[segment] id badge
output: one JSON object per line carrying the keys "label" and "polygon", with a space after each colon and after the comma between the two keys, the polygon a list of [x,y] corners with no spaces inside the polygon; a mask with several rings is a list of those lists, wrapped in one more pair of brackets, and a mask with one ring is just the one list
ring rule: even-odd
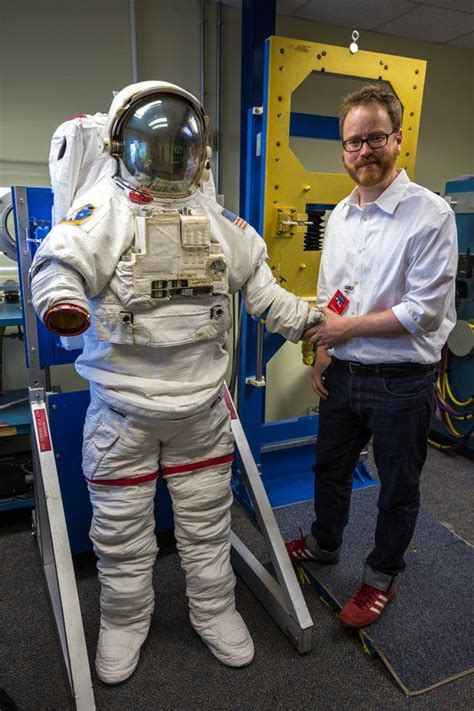
{"label": "id badge", "polygon": [[328,308],[334,312],[340,315],[343,313],[348,306],[350,302],[348,298],[338,289],[334,294],[329,303]]}

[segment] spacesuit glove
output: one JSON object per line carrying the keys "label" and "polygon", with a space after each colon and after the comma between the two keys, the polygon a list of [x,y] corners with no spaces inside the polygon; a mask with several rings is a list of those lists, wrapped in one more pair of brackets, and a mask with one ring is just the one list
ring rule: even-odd
{"label": "spacesuit glove", "polygon": [[309,311],[307,320],[301,337],[302,343],[302,351],[303,363],[306,365],[313,365],[315,357],[315,346],[309,339],[308,330],[320,323],[324,315],[317,307]]}
{"label": "spacesuit glove", "polygon": [[61,304],[56,304],[48,309],[44,317],[44,323],[46,327],[56,335],[65,336],[76,336],[81,334],[89,328],[90,324],[90,315],[88,311],[77,304],[63,303]]}
{"label": "spacesuit glove", "polygon": [[315,309],[310,309],[307,320],[304,330],[304,333],[309,329],[316,325],[322,320],[324,315],[322,311],[317,308],[313,308]]}

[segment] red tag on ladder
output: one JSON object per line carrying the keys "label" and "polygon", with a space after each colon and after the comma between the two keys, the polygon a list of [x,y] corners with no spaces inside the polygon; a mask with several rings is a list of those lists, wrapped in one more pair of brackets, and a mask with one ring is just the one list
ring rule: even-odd
{"label": "red tag on ladder", "polygon": [[50,451],[52,450],[51,440],[48,427],[48,423],[45,408],[43,408],[34,410],[34,414],[36,426],[38,437],[39,447],[41,452]]}

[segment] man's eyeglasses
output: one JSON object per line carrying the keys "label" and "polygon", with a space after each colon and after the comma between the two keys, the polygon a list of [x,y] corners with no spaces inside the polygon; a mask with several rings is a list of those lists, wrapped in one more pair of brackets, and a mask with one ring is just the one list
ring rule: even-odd
{"label": "man's eyeglasses", "polygon": [[373,134],[365,138],[356,138],[348,139],[342,142],[343,147],[346,152],[355,152],[360,151],[364,143],[367,143],[370,148],[374,149],[381,148],[387,145],[389,137],[398,132],[398,128],[390,133],[381,133]]}

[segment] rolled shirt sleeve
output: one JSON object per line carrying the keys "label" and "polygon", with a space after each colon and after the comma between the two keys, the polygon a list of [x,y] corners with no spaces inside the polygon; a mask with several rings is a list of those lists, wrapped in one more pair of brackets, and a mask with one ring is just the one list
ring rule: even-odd
{"label": "rolled shirt sleeve", "polygon": [[454,214],[450,211],[440,216],[439,223],[430,225],[422,235],[416,237],[409,246],[408,255],[408,265],[406,273],[406,292],[400,303],[392,307],[394,314],[407,331],[413,335],[437,331],[446,316],[454,297],[455,281],[458,260],[456,227]]}

